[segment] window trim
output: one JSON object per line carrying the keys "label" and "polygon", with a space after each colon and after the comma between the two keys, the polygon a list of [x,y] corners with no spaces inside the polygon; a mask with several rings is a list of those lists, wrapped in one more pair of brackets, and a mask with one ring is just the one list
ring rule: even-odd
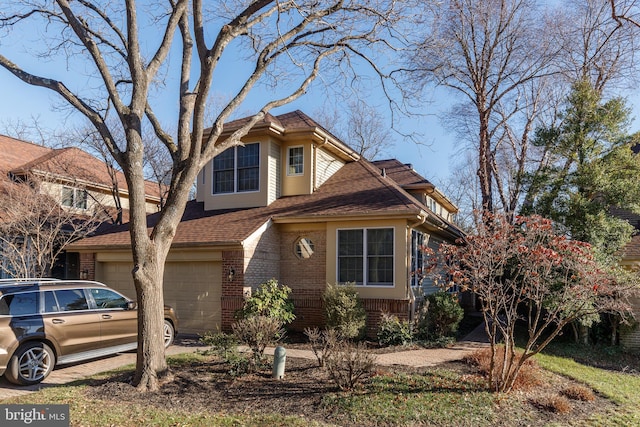
{"label": "window trim", "polygon": [[[389,289],[397,287],[395,278],[396,270],[396,253],[395,249],[396,239],[396,231],[394,226],[380,226],[378,227],[363,227],[341,228],[336,229],[336,283],[349,283],[340,281],[340,241],[339,237],[340,231],[361,230],[363,233],[363,238],[362,247],[363,251],[362,256],[362,271],[363,283],[355,283],[356,287],[378,288]],[[369,284],[369,276],[368,261],[369,255],[367,249],[368,230],[380,230],[382,229],[391,230],[392,234],[392,241],[391,245],[392,252],[390,256],[392,260],[392,282],[385,284],[381,282],[377,282],[374,284]]]}
{"label": "window trim", "polygon": [[[261,142],[255,142],[253,143],[247,143],[242,146],[238,145],[231,147],[215,156],[211,161],[211,184],[212,182],[211,192],[213,196],[220,196],[236,194],[256,193],[260,192],[261,182],[260,176],[261,170]],[[258,161],[256,166],[252,166],[251,168],[257,168],[258,177],[257,182],[257,188],[249,190],[239,191],[239,180],[238,151],[239,148],[243,148],[258,145],[257,159]],[[216,192],[216,178],[215,158],[227,151],[228,150],[233,150],[233,191],[223,192]],[[223,169],[227,171],[232,169]]]}
{"label": "window trim", "polygon": [[[88,190],[70,186],[64,185],[63,184],[61,192],[61,206],[77,209],[86,210],[88,209],[88,196],[87,191]],[[65,204],[66,199],[65,192],[71,190],[71,204]],[[81,202],[79,206],[79,201]]]}
{"label": "window trim", "polygon": [[[300,176],[304,175],[304,145],[298,145],[296,146],[292,146],[287,148],[286,163],[286,172],[287,176]],[[292,166],[297,166],[291,164],[291,153],[293,149],[298,149],[298,148],[302,150],[301,156],[302,160],[300,164],[301,172],[292,172],[291,169]]]}

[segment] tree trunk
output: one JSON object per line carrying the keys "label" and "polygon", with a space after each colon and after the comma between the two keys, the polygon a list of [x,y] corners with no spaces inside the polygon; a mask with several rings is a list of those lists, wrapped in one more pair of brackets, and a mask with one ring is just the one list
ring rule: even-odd
{"label": "tree trunk", "polygon": [[482,210],[486,212],[493,212],[492,176],[492,156],[489,133],[488,115],[488,111],[479,111],[480,120],[479,139],[478,176],[480,185]]}
{"label": "tree trunk", "polygon": [[164,263],[159,265],[149,257],[142,268],[135,266],[133,272],[138,302],[138,341],[136,371],[132,384],[137,387],[139,391],[155,391],[159,390],[160,380],[164,377],[170,375],[166,361],[163,337],[164,315],[164,301],[162,288]]}

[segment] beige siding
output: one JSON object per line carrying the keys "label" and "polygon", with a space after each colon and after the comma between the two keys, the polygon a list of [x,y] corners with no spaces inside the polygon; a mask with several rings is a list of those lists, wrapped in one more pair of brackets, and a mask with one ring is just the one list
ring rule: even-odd
{"label": "beige siding", "polygon": [[620,338],[620,344],[624,349],[629,351],[640,352],[640,328],[637,323],[640,322],[640,297],[636,297],[631,301],[634,311],[636,315],[636,322],[633,327],[625,329],[624,328]]}
{"label": "beige siding", "polygon": [[330,177],[340,169],[345,164],[342,160],[337,159],[329,153],[321,148],[315,150],[316,159],[315,182],[315,186],[316,188],[320,186]]}
{"label": "beige siding", "polygon": [[268,202],[269,204],[278,199],[281,195],[281,173],[282,167],[281,150],[279,145],[272,141],[269,143],[268,174],[268,184],[269,188],[268,193]]}

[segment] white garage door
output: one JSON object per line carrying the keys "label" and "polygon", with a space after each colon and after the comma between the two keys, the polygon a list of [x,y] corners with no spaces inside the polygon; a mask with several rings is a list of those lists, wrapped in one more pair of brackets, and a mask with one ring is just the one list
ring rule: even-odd
{"label": "white garage door", "polygon": [[[179,318],[179,333],[202,334],[207,331],[214,331],[219,327],[221,319],[221,262],[211,261],[203,261],[185,262],[167,262],[165,268],[164,293],[165,303],[175,308]],[[132,264],[127,262],[100,262],[96,271],[96,279],[121,292],[130,298],[135,299],[135,292],[131,276]]]}

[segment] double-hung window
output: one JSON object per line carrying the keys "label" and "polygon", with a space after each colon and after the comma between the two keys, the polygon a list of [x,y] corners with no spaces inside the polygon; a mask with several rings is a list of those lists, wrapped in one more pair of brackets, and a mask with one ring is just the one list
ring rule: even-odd
{"label": "double-hung window", "polygon": [[303,152],[303,146],[297,147],[291,147],[288,149],[287,164],[287,175],[299,175],[303,174],[303,163],[304,159]]}
{"label": "double-hung window", "polygon": [[253,143],[229,148],[214,158],[213,163],[213,194],[259,191],[259,143]]}
{"label": "double-hung window", "polygon": [[421,286],[425,275],[425,254],[426,244],[428,241],[428,236],[421,232],[412,229],[411,259],[411,286],[416,287]]}
{"label": "double-hung window", "polygon": [[356,229],[338,230],[337,242],[338,248],[338,282],[343,283],[351,282],[361,286],[394,286],[394,228],[366,228],[364,229]]}
{"label": "double-hung window", "polygon": [[86,190],[70,187],[62,187],[62,205],[64,206],[77,208],[82,209],[87,209],[87,195]]}

